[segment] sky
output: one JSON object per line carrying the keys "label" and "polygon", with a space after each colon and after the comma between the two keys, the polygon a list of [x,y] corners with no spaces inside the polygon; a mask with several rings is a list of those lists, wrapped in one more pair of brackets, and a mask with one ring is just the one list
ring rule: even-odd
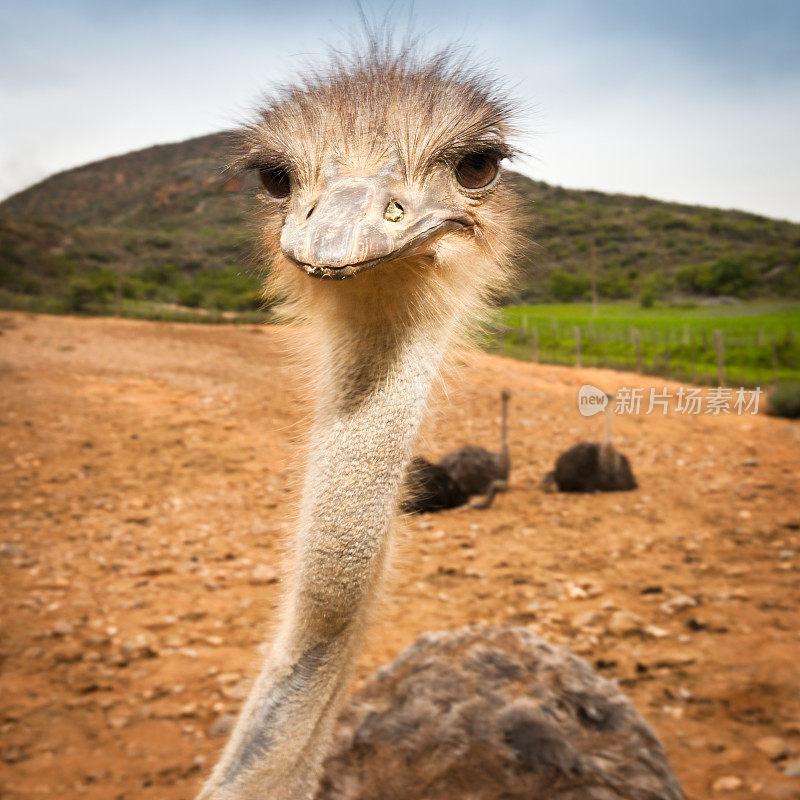
{"label": "sky", "polygon": [[[647,195],[661,199],[745,210],[800,222],[800,3],[795,0],[562,0],[558,1],[470,0],[364,2],[364,11],[404,31],[410,20],[432,49],[455,41],[472,52],[471,57],[501,77],[522,106],[520,144],[526,154],[513,167],[534,178],[569,187]],[[344,48],[359,24],[359,6],[353,1],[311,0],[293,3],[249,0],[153,2],[0,0],[0,199],[61,170],[156,143],[175,141],[231,127],[246,118],[266,88],[299,72],[306,63],[324,61],[327,44]]]}

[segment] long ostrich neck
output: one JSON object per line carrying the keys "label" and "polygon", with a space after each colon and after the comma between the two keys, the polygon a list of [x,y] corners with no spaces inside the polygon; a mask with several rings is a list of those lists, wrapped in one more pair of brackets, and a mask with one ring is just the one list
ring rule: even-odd
{"label": "long ostrich neck", "polygon": [[501,434],[501,453],[508,459],[507,426],[507,416],[508,398],[504,395],[502,398],[502,408],[501,417],[502,421]]}
{"label": "long ostrich neck", "polygon": [[334,720],[362,643],[368,615],[378,596],[390,549],[390,530],[402,481],[425,409],[427,399],[449,339],[450,326],[445,320],[419,329],[404,325],[369,325],[348,323],[341,315],[325,333],[329,346],[312,437],[298,529],[294,582],[281,629],[243,710],[226,750],[200,797],[213,798],[304,800],[313,792]]}
{"label": "long ostrich neck", "polygon": [[612,436],[612,416],[611,403],[610,400],[605,410],[605,438],[599,449],[599,464],[601,472],[607,476],[613,475],[617,471],[619,462],[619,456],[613,445]]}
{"label": "long ostrich neck", "polygon": [[507,417],[508,397],[503,393],[501,400],[502,400],[501,417],[501,443],[498,462],[499,460],[500,471],[506,479],[510,472],[510,455],[507,437]]}

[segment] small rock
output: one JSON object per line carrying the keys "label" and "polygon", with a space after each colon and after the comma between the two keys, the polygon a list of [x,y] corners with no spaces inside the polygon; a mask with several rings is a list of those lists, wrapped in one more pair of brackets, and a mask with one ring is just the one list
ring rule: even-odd
{"label": "small rock", "polygon": [[233,672],[229,673],[225,673],[219,674],[216,680],[218,684],[223,685],[229,685],[239,683],[243,677],[241,673]]}
{"label": "small rock", "polygon": [[207,736],[210,738],[217,738],[227,736],[233,728],[236,719],[234,715],[229,713],[226,713],[219,716],[207,730]]}
{"label": "small rock", "polygon": [[71,635],[74,631],[73,625],[65,621],[56,621],[50,629],[50,635],[57,637],[62,637]]}
{"label": "small rock", "polygon": [[599,613],[595,610],[590,610],[577,615],[572,619],[571,624],[574,630],[579,630],[596,625],[600,618]]}
{"label": "small rock", "polygon": [[155,650],[145,635],[140,634],[124,642],[121,646],[121,653],[124,658],[131,659],[136,659],[151,658],[158,655],[157,650]]}
{"label": "small rock", "polygon": [[265,564],[257,565],[252,572],[249,581],[251,585],[263,585],[275,583],[278,581],[278,574],[275,569]]}
{"label": "small rock", "polygon": [[24,552],[22,548],[17,545],[10,543],[0,544],[0,557],[4,557],[13,558],[22,556]]}
{"label": "small rock", "polygon": [[787,762],[783,768],[783,772],[787,777],[798,778],[800,777],[800,759],[794,759],[794,760]]}
{"label": "small rock", "polygon": [[53,662],[57,664],[62,663],[75,663],[81,661],[84,657],[85,653],[83,648],[75,642],[71,644],[66,644],[54,650],[52,654]]}
{"label": "small rock", "polygon": [[612,635],[623,636],[643,630],[642,619],[633,613],[624,610],[620,610],[613,613],[608,624],[608,630]]}
{"label": "small rock", "polygon": [[756,747],[772,761],[776,761],[791,754],[791,750],[788,743],[782,738],[775,736],[767,736],[759,739],[756,743]]}
{"label": "small rock", "polygon": [[25,759],[29,756],[19,747],[12,747],[1,751],[0,756],[4,762],[11,764],[16,763]]}
{"label": "small rock", "polygon": [[220,687],[220,692],[222,696],[229,700],[239,701],[244,699],[248,694],[250,685],[249,681],[245,680],[231,686]]}
{"label": "small rock", "polygon": [[742,466],[750,468],[758,466],[759,462],[757,458],[751,457],[746,459],[742,462]]}
{"label": "small rock", "polygon": [[541,590],[542,594],[547,598],[557,600],[561,599],[563,596],[563,588],[561,583],[557,581],[550,581]]}
{"label": "small rock", "polygon": [[793,720],[787,723],[783,727],[783,732],[787,734],[800,734],[800,719],[796,720]]}
{"label": "small rock", "polygon": [[587,599],[588,595],[586,591],[582,588],[570,582],[569,581],[566,585],[567,596],[571,599]]}
{"label": "small rock", "polygon": [[655,625],[648,625],[643,628],[644,633],[654,638],[665,638],[669,636],[669,631],[663,628],[659,627]]}
{"label": "small rock", "polygon": [[687,595],[678,595],[659,605],[659,611],[666,616],[671,616],[689,608],[695,607],[697,603],[693,598]]}
{"label": "small rock", "polygon": [[687,666],[692,664],[697,660],[694,656],[678,651],[661,654],[654,663],[655,668],[673,668]]}
{"label": "small rock", "polygon": [[723,776],[714,781],[712,788],[714,792],[723,792],[734,791],[742,787],[743,783],[739,777],[733,776]]}

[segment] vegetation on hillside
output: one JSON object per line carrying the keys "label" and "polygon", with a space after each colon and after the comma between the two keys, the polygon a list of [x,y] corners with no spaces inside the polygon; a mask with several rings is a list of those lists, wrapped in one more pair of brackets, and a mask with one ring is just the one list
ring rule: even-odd
{"label": "vegetation on hillside", "polygon": [[[0,306],[37,310],[106,313],[118,310],[130,315],[161,316],[181,308],[184,315],[252,314],[259,306],[259,281],[254,269],[247,220],[255,185],[221,170],[230,147],[229,134],[223,133],[145,149],[64,172],[0,203]],[[512,178],[529,216],[530,250],[521,258],[521,282],[509,302],[567,302],[590,298],[594,268],[598,297],[610,300],[635,300],[645,306],[684,296],[800,297],[800,225],[739,212],[666,203],[645,198],[559,188],[516,175]]]}
{"label": "vegetation on hillside", "polygon": [[514,182],[533,213],[536,246],[527,257],[523,282],[516,299],[521,302],[571,302],[591,299],[593,269],[598,297],[607,300],[637,299],[647,306],[669,298],[727,296],[742,299],[760,297],[800,297],[800,225],[742,212],[661,202],[648,198],[564,189],[518,177]]}

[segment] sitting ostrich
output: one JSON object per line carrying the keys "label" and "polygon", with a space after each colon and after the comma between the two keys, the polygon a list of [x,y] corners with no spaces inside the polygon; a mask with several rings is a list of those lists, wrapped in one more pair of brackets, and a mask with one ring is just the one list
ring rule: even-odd
{"label": "sitting ostrich", "polygon": [[611,402],[614,396],[608,393],[608,402],[605,409],[605,438],[603,444],[583,442],[573,446],[558,457],[553,471],[547,474],[543,480],[543,486],[547,491],[578,492],[584,493],[635,490],[637,486],[628,458],[617,451],[612,442],[611,420],[612,416]]}
{"label": "sitting ostrich", "polygon": [[416,514],[446,510],[465,505],[469,500],[469,496],[465,494],[445,469],[438,464],[434,464],[422,457],[417,456],[411,460],[407,473],[407,492],[399,507],[403,514]]}
{"label": "sitting ostrich", "polygon": [[198,796],[203,800],[305,800],[314,794],[340,707],[384,579],[392,548],[392,527],[405,474],[432,389],[449,346],[465,325],[506,282],[516,234],[515,195],[502,177],[500,161],[510,154],[510,104],[486,78],[457,64],[452,54],[423,59],[409,49],[372,44],[361,55],[332,57],[331,64],[277,94],[243,133],[242,164],[258,171],[263,185],[261,229],[264,255],[271,263],[271,290],[287,299],[286,310],[307,322],[310,335],[301,339],[316,367],[318,390],[295,541],[293,571],[277,634],[218,763]]}
{"label": "sitting ostrich", "polygon": [[[468,504],[475,509],[485,509],[491,505],[497,492],[507,490],[507,480],[510,470],[510,460],[507,439],[507,404],[511,393],[505,389],[501,392],[502,412],[501,446],[500,453],[492,453],[478,446],[465,446],[446,455],[438,464],[434,464],[421,457],[414,457],[409,468],[408,494],[401,504],[401,512],[410,514],[441,511]],[[481,500],[468,500],[472,494],[484,494]]]}
{"label": "sitting ostrich", "polygon": [[449,474],[465,494],[470,495],[482,494],[487,496],[484,501],[472,504],[475,508],[489,507],[496,492],[506,490],[511,465],[507,437],[507,406],[511,395],[508,389],[504,389],[501,394],[501,447],[497,454],[478,446],[468,445],[453,451],[446,455],[438,462]]}
{"label": "sitting ostrich", "polygon": [[568,800],[682,800],[683,792],[654,733],[613,681],[603,679],[585,662],[565,648],[551,646],[527,628],[469,626],[461,630],[426,633],[368,681],[341,716],[316,800],[360,800],[364,798],[423,798],[437,800],[465,797],[475,800],[530,800],[534,798]]}

